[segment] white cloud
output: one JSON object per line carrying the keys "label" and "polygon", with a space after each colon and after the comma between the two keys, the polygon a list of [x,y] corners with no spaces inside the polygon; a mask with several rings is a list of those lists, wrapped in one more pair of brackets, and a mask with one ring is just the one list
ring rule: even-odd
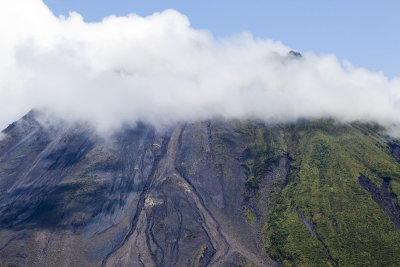
{"label": "white cloud", "polygon": [[166,124],[182,120],[195,120],[221,116],[228,118],[255,118],[271,121],[286,121],[301,118],[332,117],[343,121],[362,120],[378,121],[384,124],[398,124],[400,120],[400,78],[389,80],[381,73],[375,73],[359,68],[355,68],[348,62],[341,63],[334,55],[318,56],[312,53],[305,53],[301,59],[287,54],[291,50],[280,42],[264,39],[256,39],[247,33],[238,34],[224,40],[216,40],[209,32],[193,29],[185,16],[172,9],[146,17],[131,15],[124,17],[111,16],[98,23],[85,23],[79,14],[72,12],[68,18],[56,18],[41,0],[0,0],[0,78],[0,124],[2,128],[32,108],[43,108],[65,119],[90,121],[101,130],[115,129],[122,124],[142,120],[157,124]]}

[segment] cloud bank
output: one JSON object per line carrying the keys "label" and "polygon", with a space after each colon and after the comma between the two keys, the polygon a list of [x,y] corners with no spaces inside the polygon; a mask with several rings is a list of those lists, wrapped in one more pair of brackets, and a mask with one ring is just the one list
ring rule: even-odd
{"label": "cloud bank", "polygon": [[144,18],[134,14],[123,17],[110,16],[97,23],[86,23],[78,13],[72,13],[67,17],[56,17],[41,0],[0,0],[0,128],[4,127],[33,108],[44,109],[64,119],[88,121],[101,130],[113,130],[125,123],[133,123],[139,120],[161,125],[188,120],[200,120],[217,117],[245,119],[254,118],[269,121],[291,121],[301,118],[315,118],[328,117],[343,121],[376,121],[387,125],[400,123],[400,78],[390,80],[381,73],[376,73],[360,68],[355,68],[348,62],[341,63],[334,55],[317,55],[305,52],[301,58],[288,53],[291,49],[279,42],[251,37],[249,33],[237,34],[225,39],[217,39],[209,32],[191,28],[188,18],[174,10],[167,10]]}

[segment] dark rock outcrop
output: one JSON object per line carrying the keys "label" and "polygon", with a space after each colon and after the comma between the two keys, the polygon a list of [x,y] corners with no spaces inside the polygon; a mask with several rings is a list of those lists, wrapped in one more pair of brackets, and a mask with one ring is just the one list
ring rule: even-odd
{"label": "dark rock outcrop", "polygon": [[302,54],[299,52],[291,50],[290,52],[289,50],[289,55],[293,56],[297,58],[302,58]]}
{"label": "dark rock outcrop", "polygon": [[400,232],[400,209],[397,203],[397,196],[389,192],[390,178],[384,178],[380,187],[380,188],[375,185],[371,180],[361,173],[359,177],[359,182],[361,186],[371,194],[372,198],[381,208],[389,217],[392,222],[398,231]]}

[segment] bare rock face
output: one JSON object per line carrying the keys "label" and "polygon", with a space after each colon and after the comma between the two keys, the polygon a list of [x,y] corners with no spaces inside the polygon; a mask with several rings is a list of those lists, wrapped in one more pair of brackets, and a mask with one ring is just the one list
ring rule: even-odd
{"label": "bare rock face", "polygon": [[[226,122],[207,122],[179,125],[161,133],[148,125],[142,124],[124,130],[107,139],[97,136],[93,130],[84,125],[44,127],[34,118],[36,113],[32,112],[3,130],[4,137],[0,142],[0,263],[5,265],[30,266],[236,266],[247,264],[262,266],[275,265],[266,258],[260,234],[261,228],[252,226],[241,212],[245,196],[245,184],[248,171],[244,165],[245,145],[231,124]],[[287,165],[277,163],[282,169]]]}

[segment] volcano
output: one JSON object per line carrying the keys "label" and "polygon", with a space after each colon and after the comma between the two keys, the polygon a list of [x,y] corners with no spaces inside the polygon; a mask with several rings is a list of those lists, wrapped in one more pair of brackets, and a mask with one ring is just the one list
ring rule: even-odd
{"label": "volcano", "polygon": [[33,111],[4,129],[0,143],[0,265],[13,266],[320,266],[400,266],[400,211],[397,197],[400,193],[400,141],[383,133],[384,129],[377,124],[355,123],[339,123],[332,120],[302,120],[292,123],[268,124],[260,121],[215,119],[206,121],[176,124],[161,130],[145,123],[137,123],[105,137],[84,123],[43,125],[38,118],[38,111]]}

